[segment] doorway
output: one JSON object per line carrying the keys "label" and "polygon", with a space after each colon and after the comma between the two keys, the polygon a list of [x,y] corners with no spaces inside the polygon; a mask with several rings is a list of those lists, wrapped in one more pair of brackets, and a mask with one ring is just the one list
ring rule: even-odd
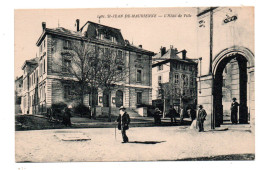
{"label": "doorway", "polygon": [[120,107],[123,106],[123,92],[121,90],[117,90],[116,93],[116,102],[115,100],[116,104],[116,107]]}
{"label": "doorway", "polygon": [[245,57],[239,54],[238,54],[227,57],[224,57],[219,63],[216,69],[213,81],[213,113],[215,126],[218,127],[222,124],[226,122],[224,116],[226,116],[228,111],[227,108],[231,106],[231,101],[229,102],[225,99],[236,97],[239,104],[238,117],[238,123],[243,124],[248,123],[248,116],[247,95],[248,91],[247,84],[247,65],[248,61]]}

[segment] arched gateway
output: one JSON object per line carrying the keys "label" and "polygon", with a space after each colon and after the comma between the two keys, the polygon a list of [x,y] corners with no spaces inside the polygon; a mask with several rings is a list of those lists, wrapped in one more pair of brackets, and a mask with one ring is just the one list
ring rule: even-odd
{"label": "arched gateway", "polygon": [[248,49],[243,47],[236,46],[228,48],[220,52],[215,58],[212,64],[213,84],[212,88],[213,100],[213,115],[211,123],[213,127],[219,127],[223,122],[223,105],[222,100],[223,94],[222,90],[223,84],[223,71],[227,65],[231,60],[237,63],[238,67],[237,69],[237,73],[235,76],[237,81],[231,79],[231,84],[230,89],[237,92],[236,93],[239,99],[240,106],[239,107],[239,111],[238,115],[240,124],[248,123],[254,116],[254,60],[254,56],[252,52]]}

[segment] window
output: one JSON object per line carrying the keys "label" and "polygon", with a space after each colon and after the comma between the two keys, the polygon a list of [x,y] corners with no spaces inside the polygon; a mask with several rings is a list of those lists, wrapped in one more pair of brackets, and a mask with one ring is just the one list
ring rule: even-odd
{"label": "window", "polygon": [[28,106],[31,106],[31,98],[32,97],[28,96],[29,100]]}
{"label": "window", "polygon": [[142,56],[139,54],[137,56],[137,60],[140,61],[141,61]]}
{"label": "window", "polygon": [[158,76],[158,84],[161,84],[162,80],[162,77],[160,76]]}
{"label": "window", "polygon": [[34,85],[36,81],[35,79],[37,77],[35,75],[35,71],[34,73]]}
{"label": "window", "polygon": [[193,78],[190,78],[190,86],[193,86],[194,84],[194,82]]}
{"label": "window", "polygon": [[117,69],[117,70],[121,72],[122,70],[122,66],[118,66]]}
{"label": "window", "polygon": [[40,47],[40,54],[42,51],[42,45],[40,45],[39,49]]}
{"label": "window", "polygon": [[190,89],[190,96],[193,96],[193,89]]}
{"label": "window", "polygon": [[65,99],[69,97],[71,93],[70,90],[70,86],[66,85],[65,87],[64,85],[64,97]]}
{"label": "window", "polygon": [[189,69],[189,71],[192,71],[192,68],[194,67],[190,66]]}
{"label": "window", "polygon": [[116,63],[119,64],[123,64],[123,54],[121,50],[118,50],[117,52]]}
{"label": "window", "polygon": [[45,39],[43,42],[43,49],[45,49]]}
{"label": "window", "polygon": [[186,70],[186,66],[187,65],[183,64],[183,70]]}
{"label": "window", "polygon": [[137,104],[142,104],[142,92],[137,92]]}
{"label": "window", "polygon": [[222,87],[225,87],[226,86],[226,82],[224,78],[222,82]]}
{"label": "window", "polygon": [[36,71],[36,83],[38,83],[38,68]]}
{"label": "window", "polygon": [[109,55],[109,49],[108,48],[104,48],[104,55]]}
{"label": "window", "polygon": [[66,49],[70,49],[71,47],[71,42],[69,40],[65,40],[64,43],[64,47],[62,48]]}
{"label": "window", "polygon": [[163,70],[163,65],[159,65],[158,68],[159,72],[161,70]]}
{"label": "window", "polygon": [[175,74],[175,84],[179,84],[179,75],[177,74]]}
{"label": "window", "polygon": [[43,61],[43,73],[45,73],[45,58]]}
{"label": "window", "polygon": [[69,72],[71,65],[71,60],[67,59],[64,59],[63,71],[65,72]]}
{"label": "window", "polygon": [[137,70],[137,82],[141,82],[142,80],[142,71],[141,70]]}
{"label": "window", "polygon": [[183,74],[182,77],[183,85],[186,86],[188,85],[188,77],[187,76]]}
{"label": "window", "polygon": [[40,67],[38,68],[40,68],[39,73],[41,77],[42,74],[42,63],[40,63]]}

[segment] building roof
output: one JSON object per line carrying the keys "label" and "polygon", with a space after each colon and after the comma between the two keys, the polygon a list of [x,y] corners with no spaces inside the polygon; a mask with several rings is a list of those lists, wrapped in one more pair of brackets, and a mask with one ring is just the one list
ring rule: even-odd
{"label": "building roof", "polygon": [[39,58],[37,57],[29,60],[26,60],[22,66],[22,71],[26,65],[38,65]]}
{"label": "building roof", "polygon": [[16,82],[24,80],[23,79],[23,75],[21,76],[16,78],[15,81]]}
{"label": "building roof", "polygon": [[[120,29],[115,28],[100,24],[89,21],[77,32],[78,31],[73,31],[62,27],[54,28],[45,28],[43,32],[36,43],[37,46],[39,46],[46,35],[47,34],[53,34],[76,39],[87,40],[94,43],[112,46],[123,49],[128,50],[132,50],[138,52],[147,54],[153,57],[154,53],[154,52],[143,49],[130,44],[129,41],[125,40],[124,39],[121,33]],[[98,32],[102,32],[104,34],[108,34],[113,36],[116,37],[117,43],[114,43],[99,39],[96,38]]]}
{"label": "building roof", "polygon": [[95,39],[96,39],[97,35],[101,33],[109,38],[110,37],[115,37],[117,41],[120,45],[125,45],[125,42],[120,30],[120,29],[115,28],[108,26],[96,23],[89,21],[79,30],[85,35],[83,36],[88,38]]}
{"label": "building roof", "polygon": [[169,49],[164,53],[166,54],[161,55],[161,52],[156,54],[153,58],[153,65],[151,66],[155,67],[155,66],[167,63],[171,61],[178,61],[186,63],[196,64],[195,60],[197,59],[191,59],[187,57],[186,56],[184,60],[181,56],[180,58],[180,56],[183,50],[178,52],[177,49],[169,48],[171,49]]}

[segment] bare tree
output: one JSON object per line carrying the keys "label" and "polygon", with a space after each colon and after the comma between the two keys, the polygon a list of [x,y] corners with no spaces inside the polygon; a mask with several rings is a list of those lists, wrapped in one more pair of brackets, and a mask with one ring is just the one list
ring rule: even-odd
{"label": "bare tree", "polygon": [[183,99],[184,97],[188,97],[186,93],[185,92],[185,86],[187,85],[188,81],[186,76],[182,76],[180,80],[177,81],[179,82],[174,82],[172,81],[165,83],[160,84],[159,88],[158,86],[158,90],[160,94],[161,96],[162,94],[162,98],[164,101],[164,116],[166,113],[165,114],[166,109],[166,102],[167,100],[170,101],[170,104],[173,105],[173,100],[178,99],[180,100],[180,106],[183,107]]}
{"label": "bare tree", "polygon": [[130,69],[126,66],[126,62],[124,60],[123,54],[119,52],[115,49],[111,48],[106,48],[102,50],[100,50],[97,67],[98,69],[96,73],[96,77],[98,85],[98,87],[102,89],[103,91],[107,91],[108,95],[108,102],[109,110],[108,114],[109,116],[108,121],[111,121],[111,91],[119,85],[121,85],[125,82],[127,77],[128,77],[128,71],[126,70]]}
{"label": "bare tree", "polygon": [[[111,91],[118,85],[122,83],[123,84],[126,79],[128,71],[126,71],[127,69],[122,52],[112,48],[102,48],[96,45],[91,44],[87,42],[79,41],[75,41],[70,44],[68,50],[63,51],[62,54],[66,61],[62,65],[64,78],[68,74],[75,79],[74,82],[80,87],[79,92],[81,99],[81,105],[84,101],[84,96],[86,92],[90,92],[92,100],[91,101],[91,106],[94,110],[93,116],[95,117],[96,107],[96,103],[93,102],[93,99],[97,90],[102,89],[103,91],[107,91],[109,95],[108,99],[109,109],[109,121],[111,121]],[[85,89],[90,89],[88,91]]]}
{"label": "bare tree", "polygon": [[83,105],[84,103],[84,96],[92,90],[91,88],[95,81],[94,74],[96,69],[94,65],[96,61],[95,47],[88,43],[89,42],[79,41],[72,41],[67,45],[67,49],[62,51],[61,53],[62,57],[62,73],[63,81],[68,81],[73,85],[74,89],[75,96],[79,96],[80,100],[80,104]]}

